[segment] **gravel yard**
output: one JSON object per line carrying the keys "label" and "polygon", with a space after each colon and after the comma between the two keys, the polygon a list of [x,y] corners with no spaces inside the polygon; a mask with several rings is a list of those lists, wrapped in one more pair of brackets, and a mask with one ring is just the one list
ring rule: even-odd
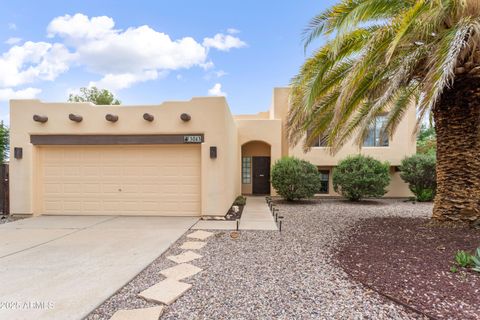
{"label": "gravel yard", "polygon": [[344,270],[351,274],[353,278],[371,287],[436,319],[480,319],[479,307],[480,299],[480,274],[470,270],[461,268],[455,273],[450,272],[456,250],[466,250],[473,252],[480,244],[480,231],[467,227],[449,227],[432,225],[428,219],[408,219],[396,217],[363,220],[351,229],[348,236],[337,255],[338,259]]}
{"label": "gravel yard", "polygon": [[[363,218],[385,216],[426,217],[431,213],[431,205],[406,203],[398,200],[384,200],[353,204],[338,200],[316,200],[292,204],[277,201],[280,212],[285,218],[284,231],[242,231],[238,239],[231,239],[228,232],[215,232],[215,236],[208,238],[206,247],[195,251],[204,257],[191,262],[205,271],[183,281],[193,284],[193,288],[166,309],[162,319],[416,319],[421,317],[411,312],[352,281],[335,263],[333,254],[347,229]],[[176,265],[164,257],[182,252],[178,247],[185,241],[185,234],[167,251],[118,292],[89,315],[87,319],[108,319],[118,309],[145,307],[155,305],[136,297],[137,293],[163,279],[158,271]]]}

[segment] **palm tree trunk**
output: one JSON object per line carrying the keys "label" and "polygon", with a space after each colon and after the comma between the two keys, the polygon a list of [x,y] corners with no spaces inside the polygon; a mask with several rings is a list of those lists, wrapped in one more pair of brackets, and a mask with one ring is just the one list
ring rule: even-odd
{"label": "palm tree trunk", "polygon": [[437,140],[437,191],[434,203],[433,218],[440,221],[461,221],[466,222],[479,221],[480,217],[480,79],[469,76],[457,77],[452,87],[444,92],[439,102],[433,110]]}

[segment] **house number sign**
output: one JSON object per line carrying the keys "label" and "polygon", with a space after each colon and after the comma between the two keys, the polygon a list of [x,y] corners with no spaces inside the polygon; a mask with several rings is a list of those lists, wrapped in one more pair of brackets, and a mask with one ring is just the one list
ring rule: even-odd
{"label": "house number sign", "polygon": [[184,143],[202,143],[202,136],[198,135],[188,135],[184,136]]}

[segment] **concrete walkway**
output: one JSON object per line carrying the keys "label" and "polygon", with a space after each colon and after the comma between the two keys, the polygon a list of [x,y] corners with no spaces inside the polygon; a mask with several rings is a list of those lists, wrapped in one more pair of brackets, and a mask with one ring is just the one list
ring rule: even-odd
{"label": "concrete walkway", "polygon": [[264,197],[256,196],[258,197],[249,196],[247,199],[246,206],[244,207],[240,221],[240,230],[277,230],[277,226],[271,213],[266,202]]}
{"label": "concrete walkway", "polygon": [[[239,230],[277,230],[277,226],[271,213],[263,196],[248,196],[245,207],[244,207],[240,221]],[[236,221],[199,220],[191,229],[217,230],[236,230]]]}
{"label": "concrete walkway", "polygon": [[133,278],[187,231],[199,219],[187,217],[155,217],[79,216],[41,216],[0,225],[0,272],[2,276],[0,284],[0,301],[5,304],[0,310],[0,319],[81,319],[101,303]]}

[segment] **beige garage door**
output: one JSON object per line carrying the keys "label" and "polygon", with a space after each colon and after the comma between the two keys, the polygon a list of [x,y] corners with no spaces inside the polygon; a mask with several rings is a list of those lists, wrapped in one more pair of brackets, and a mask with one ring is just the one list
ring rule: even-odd
{"label": "beige garage door", "polygon": [[40,147],[40,190],[39,200],[43,207],[43,214],[133,215],[195,216],[200,215],[200,149],[199,145],[179,146],[160,146],[80,146]]}

